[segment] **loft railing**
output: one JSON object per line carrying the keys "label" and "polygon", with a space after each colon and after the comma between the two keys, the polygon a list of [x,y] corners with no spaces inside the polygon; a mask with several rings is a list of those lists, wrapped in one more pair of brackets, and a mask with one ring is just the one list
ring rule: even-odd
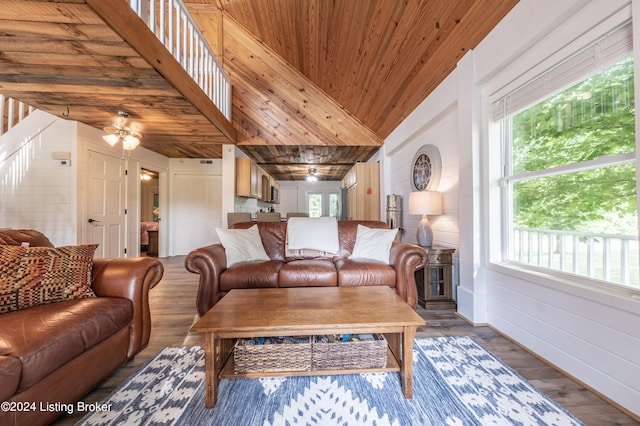
{"label": "loft railing", "polygon": [[512,259],[519,262],[603,280],[620,284],[635,288],[640,288],[639,266],[640,260],[638,237],[631,235],[617,235],[525,228],[514,228],[513,255]]}
{"label": "loft railing", "polygon": [[192,18],[183,2],[179,0],[129,0],[130,6],[141,18],[175,58],[213,102],[226,118],[231,122],[231,85],[229,79]]}
{"label": "loft railing", "polygon": [[34,111],[34,108],[12,98],[0,94],[0,137],[15,126],[32,112]]}

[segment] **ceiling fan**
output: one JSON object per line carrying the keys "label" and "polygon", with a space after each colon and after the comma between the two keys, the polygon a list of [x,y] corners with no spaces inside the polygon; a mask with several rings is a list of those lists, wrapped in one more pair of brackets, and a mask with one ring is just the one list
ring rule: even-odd
{"label": "ceiling fan", "polygon": [[315,182],[318,180],[318,176],[320,176],[320,175],[315,168],[309,168],[309,172],[306,178],[307,181],[311,182]]}

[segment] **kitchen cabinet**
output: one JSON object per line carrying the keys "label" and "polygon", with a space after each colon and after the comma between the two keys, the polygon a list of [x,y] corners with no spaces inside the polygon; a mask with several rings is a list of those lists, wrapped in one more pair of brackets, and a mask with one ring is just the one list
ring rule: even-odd
{"label": "kitchen cabinet", "polygon": [[379,163],[356,163],[353,168],[349,170],[343,179],[342,183],[347,193],[347,220],[380,220],[380,176]]}
{"label": "kitchen cabinet", "polygon": [[265,171],[249,158],[236,158],[236,196],[251,198],[255,198],[262,201],[273,202],[272,197],[272,186],[277,186],[279,189],[279,184]]}
{"label": "kitchen cabinet", "polygon": [[257,166],[250,158],[236,158],[236,195],[243,197],[256,198],[257,180],[256,174],[257,172]]}

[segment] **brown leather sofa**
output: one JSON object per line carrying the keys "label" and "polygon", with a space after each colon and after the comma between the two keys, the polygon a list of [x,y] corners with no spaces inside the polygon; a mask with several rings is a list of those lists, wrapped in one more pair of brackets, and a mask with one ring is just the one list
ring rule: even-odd
{"label": "brown leather sofa", "polygon": [[[425,265],[427,258],[423,249],[415,245],[394,241],[390,253],[390,265],[377,261],[349,259],[354,247],[358,224],[373,228],[388,228],[387,223],[376,221],[338,221],[339,253],[334,257],[316,256],[308,256],[288,257],[286,251],[287,222],[257,222],[263,246],[270,260],[238,263],[228,269],[224,248],[220,243],[192,250],[185,259],[185,267],[190,272],[200,274],[200,280],[197,298],[197,312],[202,316],[221,298],[231,289],[266,287],[369,286],[384,285],[394,288],[399,296],[415,309],[417,302],[417,294],[414,272]],[[251,222],[235,223],[231,228],[248,228],[255,224]]]}
{"label": "brown leather sofa", "polygon": [[[77,403],[86,393],[148,345],[151,327],[148,293],[162,278],[164,266],[155,258],[125,258],[120,259],[94,259],[91,277],[92,288],[97,297],[46,304],[0,314],[0,401],[4,401],[0,415],[0,425],[34,425],[47,424],[63,412],[80,408]],[[0,244],[19,245],[25,240],[32,246],[54,247],[48,238],[37,231],[2,229],[0,233]]]}

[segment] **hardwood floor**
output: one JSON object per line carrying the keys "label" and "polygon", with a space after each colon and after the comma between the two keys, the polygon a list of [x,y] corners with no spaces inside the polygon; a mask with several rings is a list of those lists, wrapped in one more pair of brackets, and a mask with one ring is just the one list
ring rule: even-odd
{"label": "hardwood floor", "polygon": [[[427,311],[419,307],[417,311],[425,320],[427,325],[418,329],[416,337],[473,336],[479,343],[501,359],[546,394],[588,425],[640,425],[640,423],[628,416],[587,389],[559,372],[488,327],[474,327],[458,316],[451,310]],[[163,347],[170,346],[200,345],[200,335],[189,332],[189,328],[197,319],[195,304],[198,276],[187,272],[183,267],[184,256],[161,259],[165,267],[165,275],[156,288],[152,290],[150,296],[153,327],[149,346],[134,359],[122,367],[90,393],[82,399],[86,403],[98,402],[107,396],[122,382]],[[77,413],[71,416],[66,415],[56,420],[55,425],[73,425],[82,418],[82,413]]]}

